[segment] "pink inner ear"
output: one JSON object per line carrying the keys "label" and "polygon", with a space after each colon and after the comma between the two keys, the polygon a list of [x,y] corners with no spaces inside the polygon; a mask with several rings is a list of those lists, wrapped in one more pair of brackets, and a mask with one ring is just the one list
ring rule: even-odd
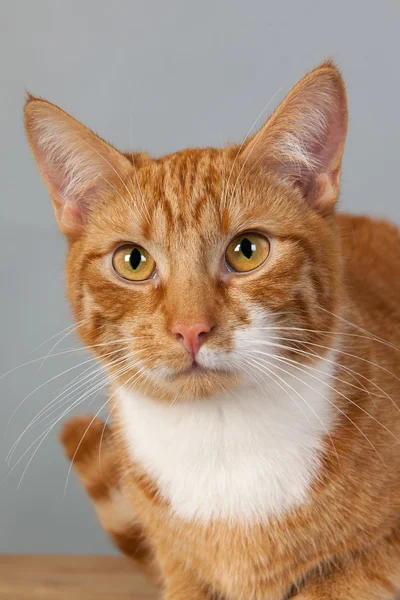
{"label": "pink inner ear", "polygon": [[97,201],[105,191],[112,192],[131,173],[132,165],[127,158],[65,112],[44,100],[29,98],[25,108],[25,124],[28,140],[43,180],[51,196],[57,220],[63,232],[77,234],[82,227],[89,212],[94,210]]}
{"label": "pink inner ear", "polygon": [[[336,187],[338,182],[334,175],[340,167],[346,133],[347,122],[340,109],[340,104],[334,94],[328,95],[324,94],[321,102],[318,93],[314,96],[310,94],[303,106],[303,112],[297,107],[292,123],[293,131],[281,132],[281,140],[278,134],[274,144],[282,161],[282,166],[307,195],[315,195],[316,191],[313,187],[320,174],[325,174],[332,179],[331,183]],[[290,144],[287,143],[286,136],[290,137]]]}
{"label": "pink inner ear", "polygon": [[83,212],[81,208],[76,202],[68,200],[56,210],[59,210],[58,218],[61,224],[66,228],[70,230],[78,230],[83,226],[84,222],[84,216]]}
{"label": "pink inner ear", "polygon": [[300,187],[307,201],[316,206],[333,205],[338,195],[340,168],[347,128],[347,110],[344,86],[339,71],[329,62],[307,75],[293,90],[278,108],[257,135],[249,142],[244,150],[245,158],[253,167],[259,164],[258,168],[267,172],[273,172],[281,179]]}
{"label": "pink inner ear", "polygon": [[38,147],[35,154],[36,160],[42,177],[51,196],[57,222],[62,230],[76,232],[80,230],[84,223],[84,204],[72,195],[70,198],[66,198],[65,190],[66,186],[65,168],[62,164],[57,165],[56,161],[47,156],[45,152]]}

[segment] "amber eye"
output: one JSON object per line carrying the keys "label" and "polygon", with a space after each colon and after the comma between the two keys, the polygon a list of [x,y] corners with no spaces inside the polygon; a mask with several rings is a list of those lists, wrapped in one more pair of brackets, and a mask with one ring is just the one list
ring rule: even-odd
{"label": "amber eye", "polygon": [[260,266],[265,261],[269,254],[270,250],[270,245],[268,239],[264,236],[258,233],[244,233],[234,238],[228,246],[225,257],[227,263],[231,269],[237,272],[248,272],[253,270]]}
{"label": "amber eye", "polygon": [[119,247],[114,253],[112,260],[113,267],[118,274],[125,279],[132,281],[143,281],[149,279],[153,274],[155,267],[155,261],[145,249],[139,246],[131,244]]}

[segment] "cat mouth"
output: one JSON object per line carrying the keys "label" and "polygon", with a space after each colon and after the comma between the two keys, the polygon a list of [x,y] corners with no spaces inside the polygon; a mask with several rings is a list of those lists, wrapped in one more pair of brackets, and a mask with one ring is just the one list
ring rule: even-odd
{"label": "cat mouth", "polygon": [[185,375],[195,376],[198,377],[204,375],[217,373],[217,369],[212,369],[208,367],[204,367],[194,360],[189,366],[174,373],[171,377],[177,377]]}

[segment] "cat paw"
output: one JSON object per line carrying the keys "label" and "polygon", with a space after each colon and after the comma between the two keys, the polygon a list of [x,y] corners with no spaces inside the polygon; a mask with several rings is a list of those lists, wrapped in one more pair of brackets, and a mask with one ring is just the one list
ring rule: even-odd
{"label": "cat paw", "polygon": [[109,437],[112,429],[100,419],[89,416],[83,416],[81,417],[75,417],[67,421],[61,430],[59,438],[68,459],[72,460],[76,463],[84,462],[87,458],[91,458],[93,454],[98,452],[100,445],[104,443]]}

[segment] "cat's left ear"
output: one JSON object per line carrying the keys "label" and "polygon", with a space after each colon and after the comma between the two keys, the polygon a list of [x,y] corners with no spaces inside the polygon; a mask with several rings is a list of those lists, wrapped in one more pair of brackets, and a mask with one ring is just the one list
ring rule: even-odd
{"label": "cat's left ear", "polygon": [[268,120],[261,130],[246,143],[242,151],[244,159],[250,169],[258,169],[278,176],[282,181],[286,181],[299,187],[309,205],[323,213],[330,213],[338,199],[341,165],[347,130],[347,103],[344,83],[339,71],[333,62],[326,61],[303,78],[293,89]]}
{"label": "cat's left ear", "polygon": [[126,157],[68,114],[56,106],[44,100],[28,96],[25,108],[25,128],[29,144],[43,181],[47,188],[53,203],[56,220],[62,233],[76,237],[81,233],[91,213],[96,210],[97,205],[105,194],[123,194],[124,181],[132,171],[132,165]]}

